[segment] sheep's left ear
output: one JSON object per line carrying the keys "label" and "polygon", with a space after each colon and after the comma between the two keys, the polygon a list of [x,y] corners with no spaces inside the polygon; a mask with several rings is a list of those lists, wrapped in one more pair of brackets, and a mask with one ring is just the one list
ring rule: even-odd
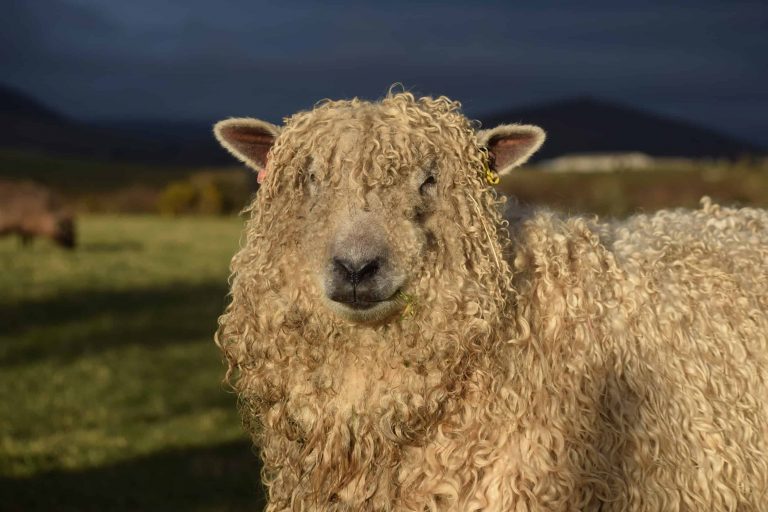
{"label": "sheep's left ear", "polygon": [[267,161],[267,156],[269,151],[280,132],[280,128],[270,123],[261,120],[250,118],[233,118],[218,122],[214,127],[214,134],[223,147],[247,165],[260,172],[264,171]]}
{"label": "sheep's left ear", "polygon": [[514,168],[526,162],[542,145],[546,137],[545,131],[538,126],[511,124],[509,125],[500,125],[492,129],[478,131],[477,135],[479,143],[488,149],[491,156],[491,168],[500,175],[506,174]]}

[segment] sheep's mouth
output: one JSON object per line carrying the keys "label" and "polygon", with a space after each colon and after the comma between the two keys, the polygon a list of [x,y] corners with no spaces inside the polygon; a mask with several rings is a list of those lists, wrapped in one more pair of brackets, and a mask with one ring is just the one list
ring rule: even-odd
{"label": "sheep's mouth", "polygon": [[338,315],[350,321],[360,323],[375,323],[385,320],[402,308],[402,301],[399,301],[400,287],[395,292],[383,299],[378,299],[370,298],[362,299],[357,297],[352,300],[337,300],[330,296],[325,295],[325,301],[328,307]]}
{"label": "sheep's mouth", "polygon": [[397,289],[393,294],[386,298],[382,299],[371,299],[365,300],[355,297],[351,300],[338,300],[331,298],[332,301],[339,303],[348,308],[359,311],[373,308],[383,303],[394,301],[398,296],[401,289]]}

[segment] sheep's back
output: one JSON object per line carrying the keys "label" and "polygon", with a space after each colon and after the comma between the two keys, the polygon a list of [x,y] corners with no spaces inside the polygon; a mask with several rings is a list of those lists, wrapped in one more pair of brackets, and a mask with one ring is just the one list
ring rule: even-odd
{"label": "sheep's back", "polygon": [[768,491],[768,468],[765,455],[768,451],[768,236],[768,214],[765,210],[721,208],[705,199],[697,211],[674,210],[648,215],[639,215],[612,226],[611,251],[632,285],[632,300],[637,301],[636,313],[625,320],[627,329],[620,351],[626,364],[626,380],[639,398],[626,448],[630,454],[621,464],[623,474],[644,476],[635,480],[639,495],[662,496],[671,503],[681,502],[687,508],[733,509],[735,503],[761,503]]}
{"label": "sheep's back", "polygon": [[47,189],[31,182],[18,182],[0,181],[0,234],[11,232],[22,232],[26,231],[33,232],[40,230],[42,226],[47,226],[53,224],[53,220],[63,215],[62,204],[58,197]]}
{"label": "sheep's back", "polygon": [[[768,328],[768,213],[763,210],[722,208],[705,200],[701,209],[665,211],[610,223],[579,217],[564,218],[547,211],[515,212],[509,216],[520,305],[531,332],[528,339],[537,340],[551,368],[562,373],[557,382],[569,383],[557,399],[564,410],[574,409],[563,421],[582,434],[573,443],[587,469],[585,477],[605,483],[599,497],[612,503],[612,510],[729,509],[759,510],[768,493]],[[595,416],[582,414],[591,407]]]}

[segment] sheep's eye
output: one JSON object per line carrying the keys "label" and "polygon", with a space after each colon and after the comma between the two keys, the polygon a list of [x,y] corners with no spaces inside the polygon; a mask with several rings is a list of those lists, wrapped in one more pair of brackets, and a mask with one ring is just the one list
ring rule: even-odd
{"label": "sheep's eye", "polygon": [[306,187],[311,197],[317,194],[318,184],[316,174],[313,172],[309,172],[307,176]]}
{"label": "sheep's eye", "polygon": [[420,186],[419,191],[421,195],[427,195],[433,193],[436,185],[436,179],[433,175],[429,175]]}

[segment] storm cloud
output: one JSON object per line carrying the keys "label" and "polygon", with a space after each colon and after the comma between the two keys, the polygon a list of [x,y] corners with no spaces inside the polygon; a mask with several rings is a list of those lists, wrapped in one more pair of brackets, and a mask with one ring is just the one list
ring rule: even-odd
{"label": "storm cloud", "polygon": [[631,6],[628,2],[531,2],[521,6],[511,2],[408,2],[400,0],[373,3],[168,0],[105,1],[101,0],[52,0],[37,2],[10,0],[0,21],[0,80],[24,90],[67,115],[82,119],[212,119],[249,113],[275,121],[324,97],[379,97],[396,81],[419,93],[445,94],[462,101],[467,112],[478,115],[501,109],[577,95],[605,98],[712,126],[762,144],[768,145],[768,65],[768,10],[763,2],[693,2],[674,5],[657,0]]}

